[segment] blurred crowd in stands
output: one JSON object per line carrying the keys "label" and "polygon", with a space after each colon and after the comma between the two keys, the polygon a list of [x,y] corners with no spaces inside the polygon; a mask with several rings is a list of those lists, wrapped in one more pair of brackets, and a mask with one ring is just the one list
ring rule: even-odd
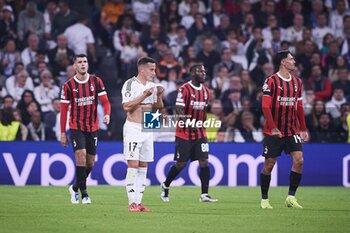
{"label": "blurred crowd in stands", "polygon": [[[0,0],[0,140],[46,141],[59,139],[60,91],[62,84],[73,75],[72,58],[75,54],[89,54],[90,73],[97,73],[105,67],[97,55],[98,49],[104,48],[104,58],[113,59],[117,72],[111,73],[117,88],[108,89],[109,99],[120,98],[120,85],[126,80],[136,74],[136,62],[139,57],[147,55],[157,60],[157,79],[165,88],[165,105],[164,114],[172,114],[178,87],[189,80],[189,67],[195,63],[202,63],[207,69],[207,85],[212,93],[208,117],[223,121],[220,129],[208,129],[209,140],[219,142],[262,142],[262,133],[263,119],[260,105],[262,85],[266,77],[275,72],[276,68],[273,63],[273,55],[280,50],[291,50],[298,64],[294,74],[302,79],[304,90],[303,97],[307,126],[311,135],[311,142],[324,143],[344,143],[350,140],[348,129],[350,122],[350,16],[349,1],[341,0],[195,0],[70,0],[56,0],[12,1]],[[112,129],[102,125],[100,137],[103,141],[122,137]],[[174,141],[173,132],[155,134],[157,141]],[[116,104],[114,111],[121,111],[121,107]],[[121,120],[113,124],[124,124]]]}

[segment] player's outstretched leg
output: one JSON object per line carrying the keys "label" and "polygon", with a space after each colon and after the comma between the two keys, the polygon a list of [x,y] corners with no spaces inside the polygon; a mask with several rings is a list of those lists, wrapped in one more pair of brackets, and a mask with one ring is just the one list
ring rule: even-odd
{"label": "player's outstretched leg", "polygon": [[187,162],[179,162],[177,161],[171,168],[168,173],[167,176],[166,180],[161,185],[161,192],[160,196],[161,200],[165,202],[169,202],[170,201],[169,196],[169,190],[171,182],[172,182],[187,164]]}

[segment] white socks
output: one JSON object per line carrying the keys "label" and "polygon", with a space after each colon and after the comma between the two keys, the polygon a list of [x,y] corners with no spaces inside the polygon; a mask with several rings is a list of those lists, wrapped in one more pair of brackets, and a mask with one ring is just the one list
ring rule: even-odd
{"label": "white socks", "polygon": [[137,168],[127,168],[126,183],[126,189],[129,202],[129,205],[133,203],[139,204],[142,203],[143,194],[145,189],[145,185],[147,173],[147,167],[141,167]]}
{"label": "white socks", "polygon": [[129,205],[137,201],[135,199],[136,189],[136,182],[138,170],[137,168],[127,168],[126,183],[126,189],[129,202]]}
{"label": "white socks", "polygon": [[147,167],[139,167],[138,169],[136,185],[136,204],[138,204],[142,203],[142,200],[145,189],[145,185],[147,173]]}

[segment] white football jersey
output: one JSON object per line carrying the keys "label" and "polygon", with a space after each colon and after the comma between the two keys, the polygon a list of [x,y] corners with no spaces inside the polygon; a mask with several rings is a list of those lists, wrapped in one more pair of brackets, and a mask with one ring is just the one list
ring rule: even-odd
{"label": "white football jersey", "polygon": [[121,93],[122,93],[122,102],[123,104],[131,101],[142,95],[144,92],[146,90],[153,87],[155,88],[155,90],[152,95],[149,96],[142,101],[141,104],[153,104],[157,102],[156,85],[154,82],[151,82],[147,81],[146,85],[144,85],[135,77],[133,77],[129,79],[124,83]]}

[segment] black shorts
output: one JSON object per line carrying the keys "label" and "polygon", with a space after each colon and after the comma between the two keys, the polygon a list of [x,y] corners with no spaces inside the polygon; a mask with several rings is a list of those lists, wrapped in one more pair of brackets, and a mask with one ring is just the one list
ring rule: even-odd
{"label": "black shorts", "polygon": [[73,147],[74,152],[77,150],[82,149],[86,149],[87,154],[94,155],[96,155],[96,151],[98,139],[97,135],[98,133],[98,131],[92,132],[84,132],[79,130],[75,130],[71,129],[70,132],[70,136]]}
{"label": "black shorts", "polygon": [[285,153],[290,154],[291,152],[298,151],[302,151],[302,141],[299,135],[288,136],[280,138],[275,137],[268,135],[263,135],[265,136],[263,142],[263,156],[267,158],[275,158],[281,155],[282,151],[285,151]]}
{"label": "black shorts", "polygon": [[177,137],[176,136],[175,143],[175,151],[174,160],[181,162],[187,162],[188,160],[195,161],[195,160],[208,159],[209,147],[208,141],[207,138],[200,138],[202,139],[191,141],[193,140],[185,140],[181,138]]}

